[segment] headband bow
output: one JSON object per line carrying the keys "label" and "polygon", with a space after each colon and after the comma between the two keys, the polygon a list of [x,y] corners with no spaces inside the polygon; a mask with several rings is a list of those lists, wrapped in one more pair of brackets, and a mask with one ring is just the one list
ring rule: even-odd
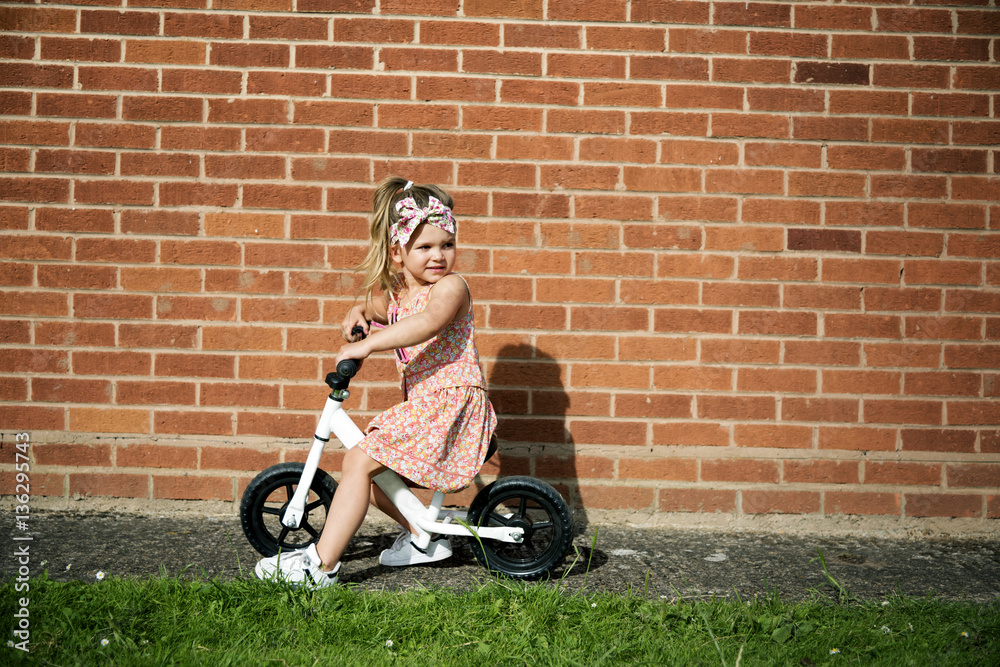
{"label": "headband bow", "polygon": [[401,200],[394,205],[399,217],[391,229],[391,241],[404,247],[420,223],[426,222],[454,235],[457,230],[457,223],[450,209],[435,197],[429,196],[428,206],[422,208],[417,205],[412,196]]}

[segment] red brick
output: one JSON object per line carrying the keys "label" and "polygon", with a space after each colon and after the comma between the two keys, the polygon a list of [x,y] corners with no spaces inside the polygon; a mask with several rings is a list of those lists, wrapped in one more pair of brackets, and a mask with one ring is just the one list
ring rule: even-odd
{"label": "red brick", "polygon": [[798,514],[816,513],[820,511],[820,496],[819,492],[797,491],[766,491],[748,490],[742,492],[742,505],[744,513],[753,514],[775,513]]}
{"label": "red brick", "polygon": [[846,394],[899,395],[901,391],[902,374],[897,372],[883,371],[861,371],[825,370],[823,374],[823,393]]}
{"label": "red brick", "polygon": [[165,154],[161,153],[154,154],[144,153],[121,153],[120,173],[127,176],[194,177],[199,175],[199,160],[197,155],[178,153]]}
{"label": "red brick", "polygon": [[178,65],[197,65],[206,64],[206,44],[203,42],[183,40],[169,40],[165,39],[155,40],[127,39],[124,43],[124,62],[135,63],[165,64]]}
{"label": "red brick", "polygon": [[885,255],[936,256],[942,254],[944,238],[942,234],[935,233],[891,231],[886,232],[876,231],[866,233],[866,250],[867,254]]}
{"label": "red brick", "polygon": [[40,117],[45,116],[84,118],[114,118],[117,113],[116,109],[117,101],[114,96],[89,94],[47,93],[39,93],[36,97],[36,115]]}
{"label": "red brick", "polygon": [[732,311],[721,309],[713,310],[673,309],[664,308],[655,310],[654,317],[654,330],[660,332],[690,332],[728,334],[733,333],[733,315]]}
{"label": "red brick", "polygon": [[659,509],[663,512],[716,512],[730,513],[735,511],[736,491],[721,490],[664,488],[659,490]]}
{"label": "red brick", "polygon": [[166,476],[154,475],[152,481],[154,498],[189,500],[208,500],[231,501],[233,497],[233,483],[230,478],[222,477],[209,477],[188,475],[178,476]]}
{"label": "red brick", "polygon": [[195,382],[172,382],[160,380],[154,381],[116,381],[116,402],[121,405],[195,405],[196,387]]}
{"label": "red brick", "polygon": [[586,40],[588,49],[609,50],[620,50],[632,53],[639,52],[661,52],[665,49],[667,29],[658,27],[610,26],[591,26],[586,27]]}
{"label": "red brick", "polygon": [[69,474],[69,486],[68,491],[71,496],[78,494],[82,496],[104,496],[134,498],[149,498],[149,483],[147,475],[99,473],[90,474],[80,473]]}
{"label": "red brick", "polygon": [[872,515],[883,514],[899,516],[901,509],[901,494],[897,493],[854,492],[850,491],[827,491],[824,495],[824,510],[826,514]]}
{"label": "red brick", "polygon": [[[117,276],[117,271],[114,267],[92,266],[42,265],[38,267],[37,278],[39,287],[57,287],[81,289],[106,289],[114,286]],[[62,302],[58,295],[47,295],[53,297],[57,304]]]}
{"label": "red brick", "polygon": [[828,282],[887,283],[891,284],[899,282],[901,270],[901,263],[893,260],[849,259],[825,258],[823,263],[822,280]]}
{"label": "red brick", "polygon": [[867,365],[875,367],[923,367],[934,368],[938,367],[941,353],[941,345],[912,343],[888,343],[882,344],[866,343],[865,350]]}
{"label": "red brick", "polygon": [[[904,149],[884,146],[875,147],[867,146],[829,146],[827,150],[828,162],[832,168],[841,169],[904,170],[906,165],[906,154]],[[890,206],[879,202],[872,202],[869,206]],[[862,205],[852,203],[851,205],[858,206]],[[839,204],[844,207],[849,204]]]}
{"label": "red brick", "polygon": [[[250,39],[289,40],[306,40],[325,41],[328,35],[329,19],[324,16],[258,16],[250,15]],[[242,36],[242,17],[240,17],[238,38]]]}
{"label": "red brick", "polygon": [[949,402],[947,406],[949,423],[956,425],[992,425],[997,423],[1000,418],[1000,408],[995,401],[989,402],[969,401]]}
{"label": "red brick", "polygon": [[786,460],[783,464],[783,480],[790,483],[833,484],[855,484],[860,481],[859,464],[853,461],[831,461],[827,460],[805,461]]}
{"label": "red brick", "polygon": [[704,305],[718,306],[722,305],[739,306],[770,306],[776,308],[781,304],[778,285],[726,283],[704,283],[702,287],[702,301]]}
{"label": "red brick", "polygon": [[[426,104],[380,104],[378,127],[403,128],[418,127],[422,129],[454,129],[458,127],[458,107],[450,105]],[[370,109],[364,122],[359,121],[351,124],[362,125],[370,124]],[[316,120],[310,122],[338,124],[334,122]]]}
{"label": "red brick", "polygon": [[574,480],[578,479],[598,478],[611,479],[614,475],[614,462],[611,458],[590,456],[578,456],[566,458],[551,456],[541,456],[536,459],[535,474],[546,479],[567,479]]}
{"label": "red brick", "polygon": [[[162,127],[161,132],[161,147],[170,150],[208,150],[212,151],[223,150],[236,151],[240,145],[240,132],[238,128],[218,127],[201,128],[180,126],[176,127]],[[252,130],[248,130],[248,141]]]}
{"label": "red brick", "polygon": [[[636,55],[629,56],[629,78],[634,79],[708,81],[709,77],[707,58],[667,55]],[[567,62],[564,68],[577,67],[569,63],[579,57],[566,54],[558,62]],[[553,74],[551,64],[555,56],[549,55],[549,73]],[[610,74],[609,67],[604,68]],[[598,56],[588,56],[593,59]]]}
{"label": "red brick", "polygon": [[677,481],[697,481],[697,461],[693,459],[683,459],[669,458],[652,460],[624,459],[619,460],[619,477],[623,479],[653,479]]}
{"label": "red brick", "polygon": [[[583,31],[581,27],[573,25],[555,24],[510,23],[503,26],[505,47],[518,47],[560,49],[580,49],[582,45]],[[488,4],[486,0],[476,0],[477,3]],[[473,15],[468,13],[470,8],[466,8],[466,16]],[[527,0],[536,2],[540,5],[540,0]]]}
{"label": "red brick", "polygon": [[149,433],[149,410],[105,408],[78,408],[72,407],[69,411],[68,429],[72,431],[98,433]]}
{"label": "red brick", "polygon": [[151,68],[125,67],[80,66],[77,71],[82,90],[111,90],[155,92],[158,88],[157,70]]}
{"label": "red brick", "polygon": [[4,70],[0,74],[0,85],[7,87],[14,87],[23,86],[25,82],[31,82],[34,86],[50,88],[61,88],[68,89],[72,87],[72,69],[62,66],[46,65],[12,62],[14,63],[6,63]]}
{"label": "red brick", "polygon": [[769,424],[737,424],[734,428],[734,441],[737,446],[750,447],[793,448],[808,449],[812,447],[812,427]]}
{"label": "red brick", "polygon": [[[783,166],[813,168],[819,168],[821,164],[821,152],[818,146],[795,144],[765,143],[746,143],[745,148],[745,161],[748,166]],[[829,146],[828,151],[834,148]]]}
{"label": "red brick", "polygon": [[857,422],[859,415],[859,403],[857,399],[809,398],[797,398],[787,397],[782,400],[781,417],[783,421],[832,422]]}
{"label": "red brick", "polygon": [[792,136],[796,139],[806,140],[841,141],[869,141],[869,120],[847,117],[793,117],[792,122]]}
{"label": "red brick", "polygon": [[894,451],[896,446],[896,430],[864,427],[820,427],[818,444],[820,449],[848,450],[857,451]]}
{"label": "red brick", "polygon": [[696,345],[694,339],[657,336],[631,336],[619,338],[619,359],[624,360],[649,361],[653,360],[692,361],[696,358]]}
{"label": "red brick", "polygon": [[199,435],[224,435],[231,436],[233,432],[232,424],[233,420],[232,412],[209,412],[205,411],[191,412],[161,410],[154,412],[153,429],[155,433],[164,434]]}
{"label": "red brick", "polygon": [[988,463],[972,463],[968,464],[946,464],[946,473],[949,487],[953,488],[972,487],[981,487],[994,489],[1000,486],[1000,465]]}
{"label": "red brick", "polygon": [[674,109],[690,108],[705,109],[741,110],[743,106],[743,88],[713,85],[712,86],[702,85],[666,84],[666,95],[663,107]]}
{"label": "red brick", "polygon": [[773,397],[757,396],[699,396],[698,401],[698,417],[704,419],[767,420],[775,420],[776,412],[776,402]]}
{"label": "red brick", "polygon": [[870,423],[939,425],[943,423],[943,404],[937,401],[899,400],[887,400],[865,399],[863,409],[865,422]]}
{"label": "red brick", "polygon": [[713,62],[712,81],[735,82],[770,83],[788,83],[790,79],[791,65],[789,61],[766,59],[737,59],[715,58]]}
{"label": "red brick", "polygon": [[[35,345],[56,345],[61,347],[84,346],[90,346],[113,347],[115,338],[114,325],[110,323],[59,322],[38,322],[35,326]],[[27,339],[19,340],[15,337],[8,338],[3,339],[10,343],[17,342],[29,343]]]}
{"label": "red brick", "polygon": [[747,31],[735,29],[704,29],[670,28],[668,36],[669,48],[671,52],[703,53],[716,55],[721,54],[740,54],[747,53]]}
{"label": "red brick", "polygon": [[873,85],[877,86],[899,88],[949,88],[951,76],[950,68],[946,66],[887,64],[874,64],[872,78]]}
{"label": "red brick", "polygon": [[729,459],[707,460],[703,459],[701,463],[701,478],[703,482],[743,482],[776,484],[779,479],[779,470],[777,462],[772,461],[748,459]]}
{"label": "red brick", "polygon": [[938,464],[929,464],[905,462],[878,462],[870,461],[865,464],[865,484],[902,485],[921,485],[940,486],[942,477],[942,466]]}
{"label": "red brick", "polygon": [[634,0],[631,4],[631,21],[636,22],[647,22],[677,24],[708,24],[710,8],[699,2],[661,2],[657,0]]}
{"label": "red brick", "polygon": [[952,29],[951,11],[942,9],[925,9],[877,8],[876,13],[876,18],[879,30],[889,32],[943,32],[950,33]]}
{"label": "red brick", "polygon": [[[821,112],[826,109],[825,94],[821,91],[796,88],[782,88],[769,87],[765,88],[751,88],[746,91],[750,109],[754,111],[789,111],[801,112],[814,111]],[[807,123],[806,119],[795,119],[796,137],[802,134],[804,130],[799,124]],[[819,131],[814,127],[810,130],[814,133]]]}
{"label": "red brick", "polygon": [[945,94],[941,93],[927,93],[913,92],[913,114],[919,116],[954,116],[989,117],[989,98],[985,95],[962,93]]}
{"label": "red brick", "polygon": [[615,397],[615,415],[625,417],[662,418],[692,418],[691,398],[687,396],[669,395],[637,395],[617,393]]}
{"label": "red brick", "polygon": [[578,489],[582,507],[598,509],[631,509],[635,510],[651,508],[654,498],[654,490],[649,488],[615,487],[580,485]]}
{"label": "red brick", "polygon": [[80,467],[91,466],[111,467],[111,445],[100,444],[39,444],[32,447],[37,465],[74,466]]}
{"label": "red brick", "polygon": [[[652,135],[667,134],[678,136],[695,136],[702,137],[707,136],[708,128],[708,114],[696,113],[664,112],[632,112],[631,117],[630,132],[634,134],[648,134]],[[577,112],[581,113],[596,113],[594,112]]]}
{"label": "red brick", "polygon": [[908,493],[905,496],[905,515],[911,517],[981,517],[983,502],[981,495],[941,494],[930,494]]}
{"label": "red brick", "polygon": [[0,201],[29,201],[59,203],[67,202],[69,197],[68,182],[62,179],[46,178],[2,178],[0,182]]}
{"label": "red brick", "polygon": [[730,369],[699,366],[656,366],[654,370],[653,387],[659,390],[706,391],[728,391],[732,389],[732,373]]}

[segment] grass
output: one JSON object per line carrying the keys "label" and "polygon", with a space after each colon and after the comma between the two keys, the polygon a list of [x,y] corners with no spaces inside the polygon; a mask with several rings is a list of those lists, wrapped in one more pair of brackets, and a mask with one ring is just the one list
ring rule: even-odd
{"label": "grass", "polygon": [[[709,665],[1000,665],[1000,607],[899,596],[883,601],[836,601],[818,593],[809,602],[785,603],[777,595],[749,600],[688,598],[647,600],[643,595],[570,594],[554,586],[494,581],[464,595],[441,589],[416,590],[403,593],[366,591],[343,586],[316,592],[252,580],[108,579],[98,582],[55,582],[44,575],[30,581],[31,653],[1,646],[3,664],[105,665],[195,664],[228,665],[381,665],[385,664],[494,665],[704,664]],[[10,620],[23,593],[15,592],[13,581],[0,585],[0,613]]]}

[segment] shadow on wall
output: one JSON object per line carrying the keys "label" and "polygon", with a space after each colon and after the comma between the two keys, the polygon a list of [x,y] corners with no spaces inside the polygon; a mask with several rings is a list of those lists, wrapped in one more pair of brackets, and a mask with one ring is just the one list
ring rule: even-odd
{"label": "shadow on wall", "polygon": [[[570,400],[564,388],[564,369],[556,360],[537,348],[527,344],[510,344],[501,348],[487,370],[488,392],[498,417],[497,436],[500,442],[497,455],[484,466],[483,473],[500,476],[531,475],[552,484],[572,508],[577,532],[587,525],[587,517],[579,501],[579,487],[573,438],[566,426],[566,418]],[[484,486],[477,477],[476,486]]]}

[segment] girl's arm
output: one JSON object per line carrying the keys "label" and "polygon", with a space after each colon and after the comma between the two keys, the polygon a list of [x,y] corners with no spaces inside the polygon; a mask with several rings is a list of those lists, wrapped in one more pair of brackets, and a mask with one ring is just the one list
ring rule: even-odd
{"label": "girl's arm", "polygon": [[426,308],[421,312],[404,318],[387,328],[374,331],[364,340],[347,344],[340,349],[336,361],[347,359],[364,359],[374,352],[410,347],[426,341],[440,333],[446,326],[458,316],[466,314],[471,306],[471,300],[466,283],[459,276],[447,276],[436,284],[430,294]]}
{"label": "girl's arm", "polygon": [[350,342],[354,339],[350,331],[356,326],[361,326],[366,334],[369,334],[369,322],[374,321],[383,324],[387,323],[387,310],[388,306],[386,294],[374,296],[369,300],[354,306],[349,310],[342,323],[342,335],[346,341]]}

